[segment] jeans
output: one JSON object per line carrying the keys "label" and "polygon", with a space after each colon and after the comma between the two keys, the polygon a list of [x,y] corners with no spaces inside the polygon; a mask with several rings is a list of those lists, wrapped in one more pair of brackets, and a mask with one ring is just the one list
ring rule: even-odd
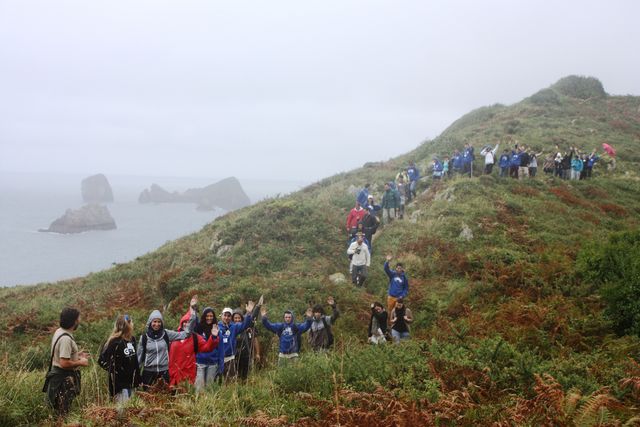
{"label": "jeans", "polygon": [[197,370],[196,375],[195,385],[196,391],[200,391],[207,385],[214,382],[216,375],[218,371],[218,364],[208,365],[198,363],[196,366]]}
{"label": "jeans", "polygon": [[571,170],[571,180],[578,180],[580,177],[580,171],[579,171],[572,169]]}
{"label": "jeans", "polygon": [[534,177],[536,176],[537,172],[537,167],[529,167],[529,176],[533,178]]}
{"label": "jeans", "polygon": [[508,174],[508,167],[501,167],[500,170],[500,177],[506,177]]}
{"label": "jeans", "polygon": [[392,329],[392,336],[394,343],[398,343],[402,340],[408,340],[409,338],[409,332],[399,332],[394,329]]}
{"label": "jeans", "polygon": [[353,264],[351,274],[352,272],[352,283],[357,285],[358,286],[362,286],[368,274],[367,266],[365,265],[354,265]]}

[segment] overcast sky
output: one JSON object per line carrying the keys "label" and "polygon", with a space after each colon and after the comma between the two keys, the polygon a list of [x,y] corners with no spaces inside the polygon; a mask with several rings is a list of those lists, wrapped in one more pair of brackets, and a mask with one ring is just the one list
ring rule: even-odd
{"label": "overcast sky", "polygon": [[435,137],[457,118],[474,108],[495,103],[514,103],[568,74],[597,76],[610,94],[640,94],[640,1],[358,1],[340,0],[302,1],[187,1],[112,1],[0,0],[0,171],[64,172],[207,177],[225,177],[315,180],[362,165],[365,161],[384,160],[411,150],[427,138]]}

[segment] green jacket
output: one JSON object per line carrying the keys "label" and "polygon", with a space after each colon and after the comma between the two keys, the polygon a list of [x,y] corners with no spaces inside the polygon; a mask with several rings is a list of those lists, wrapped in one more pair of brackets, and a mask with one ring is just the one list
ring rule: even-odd
{"label": "green jacket", "polygon": [[390,189],[385,191],[384,196],[383,194],[381,205],[383,209],[394,209],[400,206],[400,200],[398,200],[397,193],[396,191],[390,188]]}

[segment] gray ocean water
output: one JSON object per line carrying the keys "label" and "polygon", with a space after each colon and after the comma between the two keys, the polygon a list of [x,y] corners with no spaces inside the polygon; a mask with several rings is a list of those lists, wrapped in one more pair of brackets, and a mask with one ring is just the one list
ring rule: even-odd
{"label": "gray ocean water", "polygon": [[[170,191],[183,191],[188,188],[205,186],[214,183],[218,179],[192,178],[145,177],[107,176],[114,192],[115,201],[107,206],[117,225],[117,229],[109,231],[95,231],[67,235],[37,232],[42,228],[46,228],[69,208],[77,209],[83,205],[80,190],[80,183],[84,175],[0,173],[0,286],[8,286],[49,282],[81,276],[111,267],[112,263],[126,262],[155,249],[167,242],[199,230],[206,224],[212,221],[225,211],[200,212],[191,204],[138,204],[137,199],[140,192],[155,182]],[[301,188],[305,183],[299,182],[240,180],[252,203],[277,194],[284,194]]]}

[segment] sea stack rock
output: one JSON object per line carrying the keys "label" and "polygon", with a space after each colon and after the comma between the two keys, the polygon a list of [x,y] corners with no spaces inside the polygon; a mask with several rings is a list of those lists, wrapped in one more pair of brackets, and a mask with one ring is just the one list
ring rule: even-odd
{"label": "sea stack rock", "polygon": [[38,230],[44,232],[52,232],[66,234],[77,233],[94,230],[111,230],[117,228],[115,221],[109,212],[106,206],[95,204],[88,204],[77,210],[68,209],[62,217],[53,221],[48,229],[44,229]]}
{"label": "sea stack rock", "polygon": [[250,205],[250,200],[244,191],[239,181],[234,177],[230,177],[203,188],[195,188],[186,190],[184,193],[170,192],[155,184],[148,189],[143,190],[138,199],[140,203],[195,203],[198,210],[213,210],[217,208],[221,208],[229,211],[241,208]]}
{"label": "sea stack rock", "polygon": [[105,175],[101,174],[97,174],[83,179],[81,183],[81,190],[83,201],[86,203],[108,203],[113,202],[114,199],[112,189]]}

